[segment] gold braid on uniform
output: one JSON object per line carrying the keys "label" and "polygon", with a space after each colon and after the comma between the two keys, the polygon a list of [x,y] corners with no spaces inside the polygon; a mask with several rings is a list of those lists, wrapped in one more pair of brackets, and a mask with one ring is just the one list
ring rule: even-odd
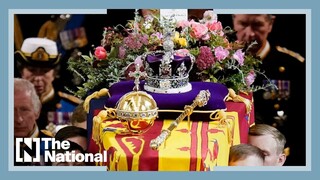
{"label": "gold braid on uniform", "polygon": [[69,94],[59,91],[58,90],[58,95],[63,98],[67,99],[72,102],[78,104],[82,103],[84,101],[82,100],[81,99]]}
{"label": "gold braid on uniform", "polygon": [[246,108],[246,112],[247,114],[251,112],[252,106],[252,105],[251,101],[247,99],[236,94],[234,90],[230,88],[228,89],[229,91],[229,96],[227,97],[227,101],[230,100],[232,100],[234,102],[243,102],[245,104]]}
{"label": "gold braid on uniform", "polygon": [[300,54],[293,51],[287,49],[287,48],[279,46],[276,46],[276,49],[280,52],[287,54],[295,58],[301,62],[303,63],[305,60],[305,58],[300,55]]}
{"label": "gold braid on uniform", "polygon": [[108,95],[110,98],[110,94],[108,89],[104,88],[100,90],[93,93],[86,98],[83,105],[84,110],[88,113],[89,113],[90,103],[91,99],[95,98],[96,99],[100,98],[100,97]]}

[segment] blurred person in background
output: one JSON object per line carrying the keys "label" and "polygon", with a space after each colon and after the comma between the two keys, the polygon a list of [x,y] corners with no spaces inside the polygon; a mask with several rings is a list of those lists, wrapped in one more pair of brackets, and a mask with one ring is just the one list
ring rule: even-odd
{"label": "blurred person in background", "polygon": [[37,122],[40,129],[50,129],[50,125],[53,126],[63,124],[68,124],[70,120],[70,117],[74,109],[81,101],[81,100],[69,94],[62,92],[58,87],[59,85],[55,86],[54,81],[58,73],[59,69],[60,55],[58,52],[56,43],[54,41],[44,38],[40,38],[37,37],[33,38],[28,38],[24,40],[21,49],[15,52],[15,61],[17,61],[17,67],[22,78],[27,80],[31,82],[34,86],[38,96],[39,96],[42,106],[40,118]]}
{"label": "blurred person in background", "polygon": [[[262,123],[271,125],[279,129],[286,137],[288,141],[286,145],[290,150],[290,154],[286,162],[287,165],[305,165],[306,154],[305,153],[306,122],[305,101],[306,74],[305,59],[300,55],[283,47],[269,43],[268,36],[272,31],[276,16],[269,14],[233,14],[233,27],[236,32],[237,40],[250,44],[256,40],[256,44],[251,47],[249,51],[261,59],[262,63],[260,69],[265,72],[265,75],[269,78],[270,82],[278,87],[268,87],[264,90],[261,90],[254,93],[255,119],[257,124]],[[268,81],[257,73],[254,85],[259,86],[265,85]]]}

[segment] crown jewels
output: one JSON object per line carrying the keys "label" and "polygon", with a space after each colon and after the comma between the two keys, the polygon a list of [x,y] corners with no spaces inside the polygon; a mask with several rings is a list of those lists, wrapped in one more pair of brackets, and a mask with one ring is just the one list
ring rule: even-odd
{"label": "crown jewels", "polygon": [[141,134],[145,132],[151,128],[155,120],[158,115],[158,109],[157,104],[153,97],[144,91],[139,91],[139,86],[140,80],[139,82],[140,77],[145,77],[145,72],[140,72],[140,64],[135,65],[136,70],[134,72],[130,72],[128,75],[135,78],[135,85],[132,92],[127,93],[120,98],[117,103],[116,108],[116,113],[117,117],[128,130],[123,134]]}
{"label": "crown jewels", "polygon": [[163,93],[173,93],[171,94],[187,92],[193,88],[189,82],[189,74],[192,68],[195,61],[195,57],[185,50],[173,50],[174,46],[172,39],[172,30],[169,28],[165,28],[165,35],[164,39],[163,46],[164,51],[160,51],[150,52],[144,53],[141,58],[144,64],[145,70],[147,74],[145,81],[144,89],[150,92]]}

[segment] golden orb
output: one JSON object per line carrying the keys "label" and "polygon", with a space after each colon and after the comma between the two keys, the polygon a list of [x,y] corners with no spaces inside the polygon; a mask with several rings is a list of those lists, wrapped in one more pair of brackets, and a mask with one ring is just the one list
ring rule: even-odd
{"label": "golden orb", "polygon": [[154,121],[158,116],[158,109],[157,104],[153,97],[145,92],[141,91],[133,91],[128,93],[121,97],[117,103],[116,108],[117,117],[128,130],[132,134],[141,134],[147,131],[151,128],[154,123]]}

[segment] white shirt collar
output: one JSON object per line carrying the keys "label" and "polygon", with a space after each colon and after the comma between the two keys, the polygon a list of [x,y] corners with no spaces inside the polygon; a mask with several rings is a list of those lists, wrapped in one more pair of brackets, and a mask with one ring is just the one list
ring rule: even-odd
{"label": "white shirt collar", "polygon": [[270,50],[270,45],[268,41],[267,41],[264,47],[257,55],[258,56],[262,59],[264,59],[266,57]]}

